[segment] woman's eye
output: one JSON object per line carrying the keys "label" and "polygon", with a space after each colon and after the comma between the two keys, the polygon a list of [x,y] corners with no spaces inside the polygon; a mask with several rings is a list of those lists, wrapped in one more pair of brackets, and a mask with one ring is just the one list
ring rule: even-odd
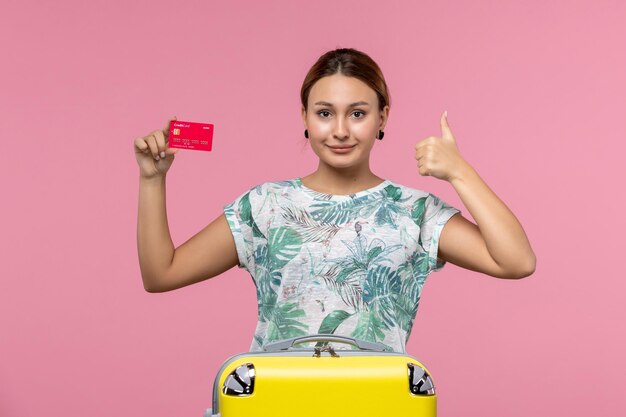
{"label": "woman's eye", "polygon": [[[355,118],[363,118],[365,114],[365,112],[361,111],[355,111],[351,114],[355,115]],[[323,111],[318,111],[320,112],[316,113],[324,118],[326,118],[330,116],[330,113],[331,112],[322,110]]]}

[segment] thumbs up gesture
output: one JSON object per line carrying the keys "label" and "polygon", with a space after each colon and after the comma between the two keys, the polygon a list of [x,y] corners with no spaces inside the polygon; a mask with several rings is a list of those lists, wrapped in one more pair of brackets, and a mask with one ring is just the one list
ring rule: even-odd
{"label": "thumbs up gesture", "polygon": [[420,175],[425,176],[432,176],[449,182],[467,163],[462,157],[459,152],[456,141],[448,124],[447,111],[442,114],[440,121],[442,137],[431,136],[417,143],[415,147],[416,151],[415,156],[418,166]]}

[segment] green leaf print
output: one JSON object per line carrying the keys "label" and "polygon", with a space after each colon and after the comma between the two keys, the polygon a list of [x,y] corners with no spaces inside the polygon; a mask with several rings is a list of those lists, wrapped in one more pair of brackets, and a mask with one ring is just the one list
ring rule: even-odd
{"label": "green leaf print", "polygon": [[[342,310],[336,310],[326,316],[323,320],[317,333],[320,334],[334,334],[337,328],[340,324],[352,315]],[[326,346],[329,342],[318,342],[314,347],[322,347]]]}
{"label": "green leaf print", "polygon": [[280,280],[276,281],[277,278],[271,268],[271,266],[267,255],[268,251],[267,246],[258,246],[254,253],[255,261],[255,283],[256,287],[258,310],[258,319],[262,322],[269,320],[271,313],[276,304],[278,296],[272,285],[278,288],[280,285]]}
{"label": "green leaf print", "polygon": [[274,287],[279,288],[282,282],[282,272],[279,270],[273,270],[271,273],[271,283],[272,283]]}
{"label": "green leaf print", "polygon": [[335,277],[335,281],[339,284],[343,284],[346,279],[355,272],[361,269],[365,269],[362,266],[355,263],[352,263],[352,264],[342,269],[340,273]]}
{"label": "green leaf print", "polygon": [[368,253],[367,256],[367,264],[368,264],[374,259],[382,253],[383,249],[381,246],[376,246],[372,248],[371,248]]}
{"label": "green leaf print", "polygon": [[422,197],[415,200],[412,207],[411,216],[413,221],[419,226],[421,226],[423,222],[424,212],[425,214],[425,209],[426,197]]}
{"label": "green leaf print", "polygon": [[382,191],[338,203],[334,201],[320,201],[311,205],[311,216],[316,220],[322,221],[326,223],[343,224],[360,217],[368,217],[376,210],[375,220],[377,225],[388,224],[396,228],[397,226],[393,218],[395,214],[401,213],[406,214],[407,212],[403,205],[397,204],[408,200],[410,197],[402,198],[402,191],[397,187],[390,185]]}
{"label": "green leaf print", "polygon": [[267,333],[267,342],[299,336],[307,334],[308,325],[298,320],[298,319],[306,316],[304,310],[297,308],[299,306],[295,303],[288,303],[286,304],[280,304],[275,307],[272,312],[269,321]]}
{"label": "green leaf print", "polygon": [[298,254],[302,245],[302,240],[299,234],[295,230],[288,227],[281,227],[277,228],[269,229],[268,250],[268,255],[272,271],[273,270],[282,269],[286,264]]}
{"label": "green leaf print", "polygon": [[416,277],[421,275],[425,277],[429,271],[428,258],[428,254],[425,252],[413,252],[410,256],[405,263],[401,264],[398,268],[398,270],[402,275],[404,277]]}
{"label": "green leaf print", "polygon": [[358,312],[358,320],[357,325],[351,335],[356,338],[378,342],[383,341],[385,336],[382,329],[391,329],[397,325],[395,300],[401,290],[399,274],[388,266],[378,265],[368,272],[367,278],[364,284],[363,295],[363,300],[368,309]]}
{"label": "green leaf print", "polygon": [[384,190],[389,197],[394,201],[406,201],[408,198],[401,200],[402,194],[402,192],[400,188],[392,185],[388,185],[388,186],[384,188]]}
{"label": "green leaf print", "polygon": [[335,310],[326,316],[321,323],[319,328],[318,333],[323,334],[333,334],[339,325],[352,315],[346,311],[340,310]]}
{"label": "green leaf print", "polygon": [[297,230],[301,236],[303,242],[322,242],[331,240],[341,228],[335,224],[314,220],[308,212],[302,208],[294,207],[282,207],[282,214],[286,221],[286,225]]}
{"label": "green leaf print", "polygon": [[251,206],[249,198],[249,191],[240,199],[239,203],[239,207],[240,217],[245,224],[252,228],[254,238],[255,237],[260,237],[265,238],[265,237],[258,227],[252,216],[251,211]]}
{"label": "green leaf print", "polygon": [[407,293],[399,292],[394,299],[397,325],[409,335],[418,309],[419,298],[417,302]]}
{"label": "green leaf print", "polygon": [[310,205],[310,212],[313,219],[326,223],[340,225],[346,223],[359,217],[367,217],[377,208],[380,203],[380,193],[376,193],[340,202],[332,201],[320,201]]}
{"label": "green leaf print", "polygon": [[395,221],[395,217],[400,213],[406,212],[405,208],[396,204],[392,202],[382,202],[378,210],[376,211],[375,220],[376,225],[381,226],[387,224],[391,226],[395,229],[399,228]]}
{"label": "green leaf print", "polygon": [[259,311],[259,321],[268,321],[276,304],[277,296],[275,288],[280,288],[282,281],[282,268],[299,253],[301,246],[301,240],[297,232],[289,228],[283,227],[269,230],[269,240],[266,245],[259,245],[254,253],[255,259],[255,283],[257,287],[257,299]]}
{"label": "green leaf print", "polygon": [[258,320],[262,322],[271,321],[273,312],[276,306],[278,296],[277,293],[272,290],[262,293],[257,292],[258,316]]}
{"label": "green leaf print", "polygon": [[[424,221],[425,207],[426,201],[426,197],[422,197],[414,201],[412,208],[411,215],[413,222],[421,228]],[[421,238],[421,232],[418,235],[418,245],[423,249],[423,244]]]}
{"label": "green leaf print", "polygon": [[386,262],[393,263],[388,255],[402,247],[401,243],[387,247],[385,242],[377,238],[373,239],[368,245],[366,237],[358,233],[353,242],[341,240],[351,254],[340,258],[328,259],[328,263],[340,266],[341,271],[335,278],[342,281],[350,276],[355,275],[361,279],[365,277],[367,270],[376,265]]}
{"label": "green leaf print", "polygon": [[[392,263],[388,255],[403,246],[400,244],[392,245],[388,248],[382,239],[375,238],[368,244],[366,237],[358,232],[353,242],[341,241],[347,248],[351,255],[326,260],[328,265],[326,271],[321,275],[328,287],[338,294],[345,303],[353,308],[357,311],[364,309],[362,294],[362,285],[370,269],[385,262]],[[359,231],[358,222],[355,225],[355,229]]]}
{"label": "green leaf print", "polygon": [[356,326],[350,336],[363,340],[376,342],[384,340],[385,336],[381,329],[382,324],[376,313],[372,311],[363,311],[358,313],[358,321]]}
{"label": "green leaf print", "polygon": [[271,285],[272,283],[272,273],[271,264],[268,255],[268,249],[266,245],[259,245],[254,252],[255,264],[255,283],[257,287],[257,291],[262,294],[273,290]]}
{"label": "green leaf print", "polygon": [[[419,300],[420,288],[415,284],[417,280],[409,279],[403,282],[402,289],[394,298],[396,314],[397,325],[409,334],[419,306]],[[419,294],[416,297],[415,293]]]}
{"label": "green leaf print", "polygon": [[353,200],[338,203],[333,201],[322,201],[314,203],[310,205],[310,214],[313,219],[326,223],[339,224],[337,225],[343,224],[357,217],[362,209],[361,206],[354,204]]}
{"label": "green leaf print", "polygon": [[395,299],[396,317],[398,325],[409,334],[410,334],[415,317],[418,309],[422,288],[425,280],[428,274],[428,255],[423,252],[418,253],[413,253],[405,263],[401,264],[397,270],[401,280],[401,287]]}
{"label": "green leaf print", "polygon": [[400,188],[389,184],[383,191],[385,198],[381,199],[380,203],[375,215],[375,221],[376,225],[381,226],[387,224],[391,226],[395,229],[399,228],[395,221],[395,220],[399,214],[404,215],[408,215],[408,211],[404,206],[400,204],[410,199],[411,197],[402,198],[402,192]]}
{"label": "green leaf print", "polygon": [[345,304],[358,311],[364,308],[362,304],[362,293],[361,280],[359,279],[357,274],[348,274],[339,281],[337,278],[340,274],[341,268],[337,265],[331,265],[321,276],[327,287],[339,296]]}
{"label": "green leaf print", "polygon": [[369,311],[377,316],[386,329],[390,329],[396,325],[395,308],[394,303],[401,286],[400,276],[396,270],[392,270],[389,266],[378,265],[372,269],[368,270],[368,274],[363,286],[363,300],[367,306]]}

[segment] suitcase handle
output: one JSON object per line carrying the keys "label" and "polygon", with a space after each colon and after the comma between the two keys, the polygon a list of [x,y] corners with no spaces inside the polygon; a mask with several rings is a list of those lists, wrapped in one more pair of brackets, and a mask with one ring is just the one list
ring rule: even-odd
{"label": "suitcase handle", "polygon": [[317,334],[305,336],[295,337],[287,339],[266,344],[263,348],[265,352],[273,352],[287,350],[295,344],[307,342],[313,342],[324,341],[346,343],[357,347],[361,350],[381,351],[382,352],[392,350],[387,345],[380,343],[342,336],[325,334]]}

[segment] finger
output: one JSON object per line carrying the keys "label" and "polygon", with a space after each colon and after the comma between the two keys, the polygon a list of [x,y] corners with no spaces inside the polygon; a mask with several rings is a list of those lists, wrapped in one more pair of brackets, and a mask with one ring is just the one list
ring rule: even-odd
{"label": "finger", "polygon": [[441,126],[442,136],[445,139],[449,139],[454,140],[451,130],[448,123],[447,116],[447,111],[445,111],[442,115],[440,121]]}
{"label": "finger", "polygon": [[146,138],[146,142],[148,145],[150,149],[150,151],[154,159],[158,160],[160,159],[158,147],[156,142],[156,138],[155,138],[153,133]]}
{"label": "finger", "polygon": [[416,159],[421,159],[425,157],[429,154],[429,148],[422,146],[422,147],[416,150],[415,155]]}
{"label": "finger", "polygon": [[163,131],[158,130],[160,131],[155,131],[155,136],[158,149],[159,156],[162,158],[166,157],[165,156],[166,142]]}
{"label": "finger", "polygon": [[438,140],[435,136],[431,136],[429,137],[424,139],[418,142],[415,146],[415,148],[416,150],[421,148],[425,146],[434,142],[434,141]]}
{"label": "finger", "polygon": [[171,122],[177,120],[177,116],[173,116],[173,117],[169,119],[169,120],[163,129],[163,133],[166,140],[166,142],[169,138],[169,136],[170,126]]}
{"label": "finger", "polygon": [[425,167],[421,165],[418,165],[418,172],[421,176],[425,176],[427,175],[427,171]]}
{"label": "finger", "polygon": [[136,138],[134,142],[134,147],[136,148],[136,152],[137,150],[141,152],[146,153],[149,151],[149,147],[145,141],[144,138]]}

